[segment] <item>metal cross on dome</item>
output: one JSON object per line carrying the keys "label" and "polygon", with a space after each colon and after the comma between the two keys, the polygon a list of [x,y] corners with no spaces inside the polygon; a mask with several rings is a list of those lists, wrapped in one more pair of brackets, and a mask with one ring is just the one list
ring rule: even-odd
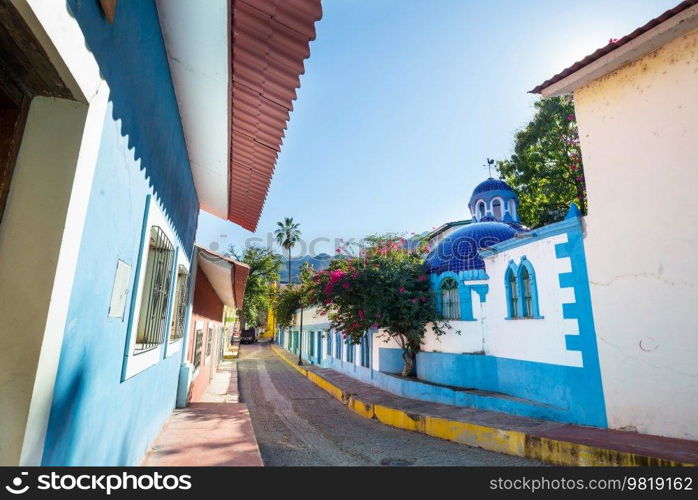
{"label": "metal cross on dome", "polygon": [[489,178],[492,178],[491,169],[495,162],[495,160],[494,159],[486,158],[487,165],[483,165],[483,167],[487,166],[489,174]]}

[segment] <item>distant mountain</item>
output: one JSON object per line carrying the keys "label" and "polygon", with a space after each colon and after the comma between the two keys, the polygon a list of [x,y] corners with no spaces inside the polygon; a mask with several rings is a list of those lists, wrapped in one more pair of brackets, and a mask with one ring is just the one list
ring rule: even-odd
{"label": "distant mountain", "polygon": [[[316,271],[322,270],[328,268],[330,262],[333,257],[325,253],[321,253],[314,257],[309,255],[294,259],[291,259],[291,281],[296,284],[299,280],[300,269],[305,262],[309,262]],[[288,259],[283,260],[279,270],[281,283],[286,283],[288,280]]]}

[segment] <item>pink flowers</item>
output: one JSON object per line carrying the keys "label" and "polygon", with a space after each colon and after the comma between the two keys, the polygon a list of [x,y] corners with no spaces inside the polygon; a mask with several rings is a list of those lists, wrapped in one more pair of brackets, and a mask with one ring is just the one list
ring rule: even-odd
{"label": "pink flowers", "polygon": [[420,298],[422,303],[426,303],[427,302],[427,298],[423,296]]}
{"label": "pink flowers", "polygon": [[329,284],[334,285],[346,275],[346,272],[340,269],[330,271]]}
{"label": "pink flowers", "polygon": [[415,297],[416,298],[411,299],[412,302],[416,304],[418,301],[419,300]]}
{"label": "pink flowers", "polygon": [[576,117],[575,118],[575,114],[570,114],[567,116],[567,120],[570,121],[574,121]]}
{"label": "pink flowers", "polygon": [[423,275],[419,275],[417,279],[418,282],[422,282],[427,280],[427,276]]}
{"label": "pink flowers", "polygon": [[378,324],[376,323],[372,323],[371,326],[371,328],[377,329],[378,328]]}
{"label": "pink flowers", "polygon": [[358,314],[360,320],[364,320],[365,318],[365,314],[364,310],[360,310],[359,309]]}
{"label": "pink flowers", "polygon": [[345,289],[349,289],[350,285],[348,282],[344,282],[342,285],[342,288]]}
{"label": "pink flowers", "polygon": [[336,253],[339,254],[343,253],[342,252],[342,251],[341,247],[337,247],[336,249]]}
{"label": "pink flowers", "polygon": [[400,294],[406,293],[404,292],[406,291],[404,287],[400,287],[398,290]]}

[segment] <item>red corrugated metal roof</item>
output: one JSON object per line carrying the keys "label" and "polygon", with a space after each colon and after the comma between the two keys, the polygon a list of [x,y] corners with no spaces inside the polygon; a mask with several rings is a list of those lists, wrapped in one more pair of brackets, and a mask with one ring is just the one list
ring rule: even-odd
{"label": "red corrugated metal roof", "polygon": [[289,117],[304,68],[304,61],[309,55],[309,42],[315,38],[315,22],[322,17],[321,0],[233,0],[232,27],[232,98],[229,220],[251,231],[255,230],[264,204]]}
{"label": "red corrugated metal roof", "polygon": [[698,0],[685,0],[673,8],[668,10],[661,15],[651,20],[647,23],[626,36],[608,44],[582,59],[539,85],[530,91],[530,93],[539,93],[546,88],[576,72],[607,54],[629,42],[655,27],[663,22],[698,3]]}

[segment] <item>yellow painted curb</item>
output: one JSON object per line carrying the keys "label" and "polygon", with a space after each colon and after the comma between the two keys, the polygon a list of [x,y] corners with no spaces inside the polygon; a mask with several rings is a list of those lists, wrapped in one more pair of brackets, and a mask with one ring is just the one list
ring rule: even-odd
{"label": "yellow painted curb", "polygon": [[576,466],[694,466],[695,464],[682,463],[655,457],[601,448],[570,442],[529,435],[519,431],[502,429],[418,414],[410,414],[401,410],[363,402],[354,395],[344,391],[319,375],[299,366],[284,356],[281,348],[273,345],[272,349],[276,355],[319,387],[332,395],[355,413],[363,417],[377,420],[384,424],[394,427],[496,452],[533,459],[557,465]]}

